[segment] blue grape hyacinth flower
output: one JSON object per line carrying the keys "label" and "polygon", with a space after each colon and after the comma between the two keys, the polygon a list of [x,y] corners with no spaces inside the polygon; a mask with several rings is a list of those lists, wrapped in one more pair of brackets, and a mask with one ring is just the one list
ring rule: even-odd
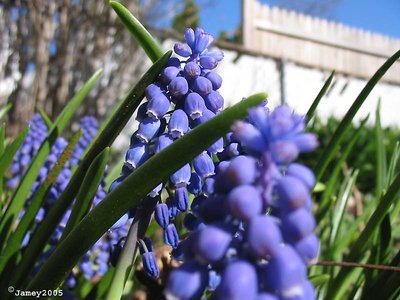
{"label": "blue grape hyacinth flower", "polygon": [[307,278],[306,267],[317,259],[320,242],[314,232],[316,223],[311,211],[311,198],[310,193],[315,184],[315,178],[311,170],[300,164],[294,162],[300,153],[312,151],[318,144],[314,135],[304,132],[305,126],[303,117],[293,113],[288,106],[281,106],[270,112],[264,105],[249,110],[248,119],[235,123],[232,132],[224,138],[225,149],[234,143],[237,151],[234,155],[219,154],[219,162],[216,162],[215,174],[208,177],[204,183],[202,191],[191,203],[189,214],[183,222],[191,233],[177,245],[184,254],[179,259],[194,265],[198,264],[217,275],[219,279],[214,286],[198,285],[202,292],[180,294],[174,289],[180,281],[180,267],[172,271],[165,292],[167,299],[199,299],[192,296],[207,292],[212,294],[213,299],[315,299],[314,289]]}
{"label": "blue grape hyacinth flower", "polygon": [[[224,56],[221,51],[209,49],[213,41],[213,37],[200,28],[194,29],[187,29],[185,33],[186,43],[175,43],[174,50],[178,57],[171,57],[155,82],[148,86],[145,93],[147,101],[139,107],[136,119],[139,123],[137,131],[132,134],[130,147],[126,153],[125,162],[120,175],[112,185],[111,192],[128,174],[123,170],[129,169],[129,173],[133,172],[148,159],[170,145],[200,124],[215,116],[223,108],[224,100],[218,91],[222,84],[222,78],[216,73],[215,69]],[[156,207],[156,219],[158,223],[164,230],[164,238],[167,244],[176,247],[179,241],[179,237],[173,224],[180,212],[184,212],[188,209],[190,195],[198,195],[202,190],[204,182],[216,172],[212,155],[224,151],[223,139],[219,139],[205,151],[191,162],[183,166],[173,174],[167,182],[161,182],[149,193],[149,197],[157,197],[167,190],[169,195],[168,199],[163,199]]]}

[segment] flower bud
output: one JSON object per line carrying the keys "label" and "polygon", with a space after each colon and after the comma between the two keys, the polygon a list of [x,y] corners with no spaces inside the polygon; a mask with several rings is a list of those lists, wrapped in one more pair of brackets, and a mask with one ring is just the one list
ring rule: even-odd
{"label": "flower bud", "polygon": [[188,191],[194,195],[198,195],[202,190],[202,184],[200,176],[197,173],[193,172],[192,171],[189,185],[187,187]]}
{"label": "flower bud", "polygon": [[224,149],[224,143],[223,138],[220,138],[215,142],[208,148],[207,147],[207,151],[211,153],[212,154],[214,154],[222,152]]}
{"label": "flower bud", "polygon": [[206,109],[206,108],[204,100],[199,94],[195,93],[189,93],[186,98],[185,101],[184,106],[184,110],[189,117],[193,120],[200,118],[203,114],[203,111],[207,110]]}
{"label": "flower bud", "polygon": [[[201,117],[195,120],[194,120],[193,124],[196,126],[197,126],[209,120],[215,116],[215,114],[211,111],[209,110],[205,107],[203,111],[203,113]],[[222,139],[223,141],[223,138]]]}
{"label": "flower bud", "polygon": [[173,97],[177,97],[185,95],[188,91],[188,85],[187,80],[183,77],[176,77],[169,83],[168,88],[169,91]]}
{"label": "flower bud", "polygon": [[134,169],[141,165],[143,162],[147,160],[149,153],[148,145],[143,143],[139,143],[139,144],[134,145],[127,151],[125,159],[127,164],[128,164]]}
{"label": "flower bud", "polygon": [[158,203],[155,208],[155,218],[158,224],[164,229],[168,226],[169,222],[169,212],[167,204],[163,203]]}
{"label": "flower bud", "polygon": [[211,269],[208,273],[209,279],[207,287],[208,290],[213,291],[217,288],[221,281],[221,277],[216,271],[212,270]]}
{"label": "flower bud", "polygon": [[225,152],[226,150],[226,155],[231,158],[240,155],[242,153],[242,149],[239,143],[232,143],[227,146],[226,145]]}
{"label": "flower bud", "polygon": [[217,73],[213,71],[209,71],[205,76],[212,84],[212,86],[213,90],[217,90],[221,87],[222,83],[222,77]]}
{"label": "flower bud", "polygon": [[279,195],[279,206],[284,209],[293,209],[301,207],[305,205],[309,197],[309,193],[307,188],[301,181],[296,178],[292,176],[285,176],[278,181],[277,186],[277,191]]}
{"label": "flower bud", "polygon": [[226,171],[226,176],[229,181],[232,185],[237,185],[252,184],[254,181],[258,172],[257,170],[256,161],[252,157],[248,156],[241,155],[236,157],[232,159]]}
{"label": "flower bud", "polygon": [[168,207],[169,213],[170,220],[175,218],[179,215],[179,211],[177,203],[175,198],[171,197],[170,197],[166,199],[166,203]]}
{"label": "flower bud", "polygon": [[136,135],[140,140],[147,143],[155,137],[156,137],[159,131],[161,123],[160,120],[147,117],[139,124],[139,127],[137,132]]}
{"label": "flower bud", "polygon": [[209,177],[205,179],[202,187],[202,191],[204,195],[209,196],[214,193],[214,187],[215,179],[211,177]]}
{"label": "flower bud", "polygon": [[271,154],[272,158],[276,163],[280,164],[284,164],[289,163],[293,161],[297,158],[299,153],[299,149],[296,144],[289,140],[280,140],[273,142],[271,145]]}
{"label": "flower bud", "polygon": [[318,147],[319,144],[316,135],[311,133],[302,133],[304,134],[297,135],[294,139],[294,141],[299,149],[300,152],[310,152],[314,150]]}
{"label": "flower bud", "polygon": [[203,32],[197,32],[196,37],[195,43],[195,47],[194,52],[200,54],[210,46],[214,39],[210,34]]}
{"label": "flower bud", "polygon": [[159,269],[157,264],[156,257],[154,252],[146,252],[142,254],[143,268],[147,275],[153,278],[157,278],[159,275]]}
{"label": "flower bud", "polygon": [[192,51],[188,44],[184,43],[177,42],[174,46],[174,52],[179,55],[183,57],[189,57],[192,53]]}
{"label": "flower bud", "polygon": [[160,135],[156,143],[155,150],[154,148],[154,153],[156,154],[168,146],[173,143],[173,141],[172,137],[168,134],[164,134]]}
{"label": "flower bud", "polygon": [[173,138],[177,138],[181,137],[188,131],[189,127],[189,122],[188,118],[186,114],[183,110],[179,109],[176,109],[172,114],[168,124],[168,130],[171,135]]}
{"label": "flower bud", "polygon": [[276,222],[273,218],[267,215],[260,215],[250,219],[247,230],[247,239],[251,252],[258,258],[266,258],[275,255],[280,249],[282,241],[281,231]]}
{"label": "flower bud", "polygon": [[176,188],[175,193],[175,200],[177,204],[179,210],[183,212],[187,210],[189,205],[189,197],[187,189],[184,185],[183,187],[180,187]]}
{"label": "flower bud", "polygon": [[145,92],[146,96],[146,97],[149,101],[154,98],[166,91],[166,87],[163,84],[159,83],[152,83],[147,87]]}
{"label": "flower bud", "polygon": [[242,185],[233,189],[228,195],[227,202],[228,200],[229,209],[231,213],[234,217],[244,221],[249,221],[253,217],[261,213],[262,209],[262,201],[260,193],[256,188],[250,185]]}
{"label": "flower bud", "polygon": [[205,264],[213,263],[223,258],[227,250],[232,239],[232,236],[230,232],[228,232],[220,227],[212,225],[209,225],[202,229],[196,237],[194,247],[195,254],[197,259],[201,262]]}
{"label": "flower bud", "polygon": [[201,74],[201,70],[198,64],[194,62],[189,62],[185,65],[184,70],[185,77],[186,77],[189,79],[195,78]]}
{"label": "flower bud", "polygon": [[201,178],[205,178],[213,175],[215,170],[214,164],[212,158],[208,155],[206,151],[203,151],[201,154],[194,158],[193,163],[194,168],[196,172]]}
{"label": "flower bud", "polygon": [[178,68],[174,66],[168,66],[170,67],[166,67],[161,73],[161,75],[160,77],[163,83],[165,84],[169,84],[173,79],[177,77],[180,71],[179,68]]}
{"label": "flower bud", "polygon": [[255,127],[251,124],[241,121],[237,121],[233,126],[233,131],[236,138],[241,142],[242,146],[246,147],[250,150],[258,153],[262,153],[266,149],[267,145],[261,132]]}
{"label": "flower bud", "polygon": [[165,295],[167,300],[177,300],[175,299],[185,300],[200,299],[206,286],[208,282],[208,272],[206,266],[201,266],[194,261],[186,261],[180,266],[172,271],[169,275],[167,285],[165,289]]}
{"label": "flower bud", "polygon": [[315,234],[311,234],[297,242],[293,245],[297,252],[303,260],[307,265],[310,265],[316,262],[319,254],[320,243],[318,238]]}
{"label": "flower bud", "polygon": [[286,298],[294,296],[299,296],[303,295],[303,288],[302,286],[303,282],[306,278],[306,267],[301,259],[294,249],[290,246],[286,245],[279,250],[275,255],[271,257],[268,267],[268,281],[271,288],[276,291],[280,297]]}
{"label": "flower bud", "polygon": [[168,111],[170,106],[170,101],[165,94],[161,93],[152,98],[148,103],[147,108],[147,115],[152,118],[159,119],[163,117]]}
{"label": "flower bud", "polygon": [[185,39],[190,48],[194,48],[195,46],[195,33],[193,29],[192,28],[188,28],[185,30],[184,37]]}
{"label": "flower bud", "polygon": [[189,182],[191,175],[191,169],[189,164],[186,164],[174,173],[172,174],[170,178],[175,187],[186,187],[186,186]]}
{"label": "flower bud", "polygon": [[204,77],[200,76],[199,76],[193,80],[192,87],[193,91],[194,91],[203,96],[205,96],[209,94],[212,90],[212,85],[211,81]]}
{"label": "flower bud", "polygon": [[307,186],[309,190],[313,189],[316,183],[316,179],[314,173],[307,167],[301,164],[297,163],[293,163],[291,164],[290,164],[286,171],[287,176],[288,175],[293,176],[300,180]]}
{"label": "flower bud", "polygon": [[286,241],[291,243],[296,242],[312,233],[316,227],[316,223],[313,215],[304,208],[300,208],[283,214],[282,218],[282,232],[284,237]]}
{"label": "flower bud", "polygon": [[258,294],[255,300],[278,300],[280,299],[273,294],[263,292]]}
{"label": "flower bud", "polygon": [[220,285],[216,288],[216,299],[221,300],[229,299],[230,300],[255,299],[258,291],[258,281],[256,271],[252,265],[246,261],[235,261],[228,264],[223,272],[221,281]]}
{"label": "flower bud", "polygon": [[161,183],[157,186],[154,189],[148,193],[148,196],[154,198],[159,195],[163,187],[163,183]]}
{"label": "flower bud", "polygon": [[204,55],[200,57],[200,64],[203,68],[212,70],[213,69],[217,67],[218,62],[214,57],[206,55]]}
{"label": "flower bud", "polygon": [[224,105],[224,100],[223,98],[218,91],[211,91],[210,94],[209,94],[204,98],[206,107],[213,112],[216,113],[222,110],[222,109]]}
{"label": "flower bud", "polygon": [[175,225],[171,223],[171,224],[168,225],[166,229],[164,229],[164,242],[174,248],[176,248],[177,247],[179,242],[179,238]]}

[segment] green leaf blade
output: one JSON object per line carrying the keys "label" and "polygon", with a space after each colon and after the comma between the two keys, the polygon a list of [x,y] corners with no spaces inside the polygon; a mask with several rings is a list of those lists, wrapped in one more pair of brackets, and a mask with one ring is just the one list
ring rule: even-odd
{"label": "green leaf blade", "polygon": [[16,254],[20,250],[21,244],[26,233],[33,221],[51,187],[56,181],[64,166],[71,156],[75,147],[83,133],[80,131],[72,137],[70,142],[61,154],[53,168],[51,169],[43,183],[39,187],[24,214],[16,229],[10,237],[5,248],[0,257],[0,273],[2,272],[9,259]]}
{"label": "green leaf blade", "polygon": [[100,69],[88,80],[69,102],[58,117],[49,131],[47,136],[40,147],[36,155],[32,159],[31,163],[26,172],[20,184],[14,194],[11,200],[12,205],[8,206],[4,216],[0,223],[0,232],[2,232],[2,236],[7,237],[11,226],[13,224],[16,217],[21,210],[26,199],[29,194],[32,185],[36,179],[41,167],[45,162],[47,157],[51,150],[52,145],[58,136],[65,128],[72,117],[96,82],[100,78],[102,71]]}
{"label": "green leaf blade", "polygon": [[[348,261],[356,262],[362,257],[368,243],[374,233],[379,227],[382,221],[388,212],[392,204],[396,199],[396,197],[400,191],[400,173],[395,179],[384,196],[383,196],[376,209],[370,218],[366,226],[357,240],[351,248],[347,258]],[[353,273],[354,269],[346,268],[342,268],[335,279],[331,283],[331,285],[328,291],[328,295],[329,299],[341,299],[341,298],[345,292],[346,285],[341,283],[347,282]]]}
{"label": "green leaf blade", "polygon": [[306,114],[306,124],[308,124],[311,120],[312,119],[319,104],[321,100],[326,93],[329,88],[330,87],[335,74],[335,70],[333,70],[328,78],[325,82],[323,86],[317,96],[314,100],[312,104],[308,110]]}
{"label": "green leaf blade", "polygon": [[8,112],[9,112],[12,107],[12,103],[8,103],[6,106],[0,109],[0,120],[5,116],[6,116]]}
{"label": "green leaf blade", "polygon": [[61,242],[69,233],[80,221],[88,212],[92,203],[94,197],[101,182],[104,175],[104,171],[109,157],[110,149],[111,148],[107,147],[96,157],[90,166],[84,178],[81,186],[78,192],[75,203],[72,209],[71,214],[69,218],[60,240]]}
{"label": "green leaf blade", "polygon": [[378,82],[382,77],[389,69],[400,57],[400,49],[384,63],[371,78],[351,106],[344,117],[334,133],[329,143],[319,159],[316,168],[316,177],[319,182],[325,173],[327,167],[329,163],[332,159],[337,150],[355,115],[362,105],[367,97]]}
{"label": "green leaf blade", "polygon": [[150,59],[154,62],[161,58],[163,54],[163,52],[161,48],[151,35],[139,21],[130,13],[128,9],[121,4],[115,1],[110,1],[111,6],[117,14],[118,16],[139,44],[144,50]]}

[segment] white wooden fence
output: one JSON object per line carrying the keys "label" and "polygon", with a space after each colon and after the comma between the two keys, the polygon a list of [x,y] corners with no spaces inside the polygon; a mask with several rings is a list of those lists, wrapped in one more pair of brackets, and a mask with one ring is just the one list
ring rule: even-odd
{"label": "white wooden fence", "polygon": [[[245,48],[251,49],[266,55],[277,58],[283,58],[294,63],[308,67],[326,70],[335,70],[339,73],[353,77],[364,78],[370,78],[386,59],[400,49],[400,40],[350,27],[342,24],[329,21],[282,9],[261,4],[256,0],[242,0],[243,43]],[[382,80],[389,83],[400,84],[400,65],[398,61],[387,73]]]}

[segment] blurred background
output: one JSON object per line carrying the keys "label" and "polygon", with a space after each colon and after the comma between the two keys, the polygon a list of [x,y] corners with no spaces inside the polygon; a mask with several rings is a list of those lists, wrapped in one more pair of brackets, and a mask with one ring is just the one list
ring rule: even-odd
{"label": "blurred background", "polygon": [[[224,82],[221,92],[228,106],[251,94],[262,91],[268,92],[271,107],[287,101],[300,113],[305,113],[331,71],[335,68],[337,76],[319,108],[318,114],[323,121],[329,116],[342,116],[370,77],[386,59],[400,47],[400,2],[396,0],[379,1],[317,0],[240,0],[231,1],[199,0],[145,0],[141,1],[122,1],[160,41],[167,51],[187,27],[202,26],[218,40],[217,46],[225,52],[225,58],[218,68]],[[12,1],[0,1],[0,107],[9,102],[13,104],[8,121],[8,134],[13,137],[38,109],[42,109],[53,119],[88,77],[99,68],[104,68],[104,74],[79,111],[79,115],[92,114],[102,119],[151,64],[105,0],[60,0]],[[359,120],[375,110],[378,100],[381,99],[383,126],[398,126],[400,122],[396,112],[400,109],[400,63],[396,63],[371,94],[358,115]],[[373,113],[369,120],[374,121]]]}

